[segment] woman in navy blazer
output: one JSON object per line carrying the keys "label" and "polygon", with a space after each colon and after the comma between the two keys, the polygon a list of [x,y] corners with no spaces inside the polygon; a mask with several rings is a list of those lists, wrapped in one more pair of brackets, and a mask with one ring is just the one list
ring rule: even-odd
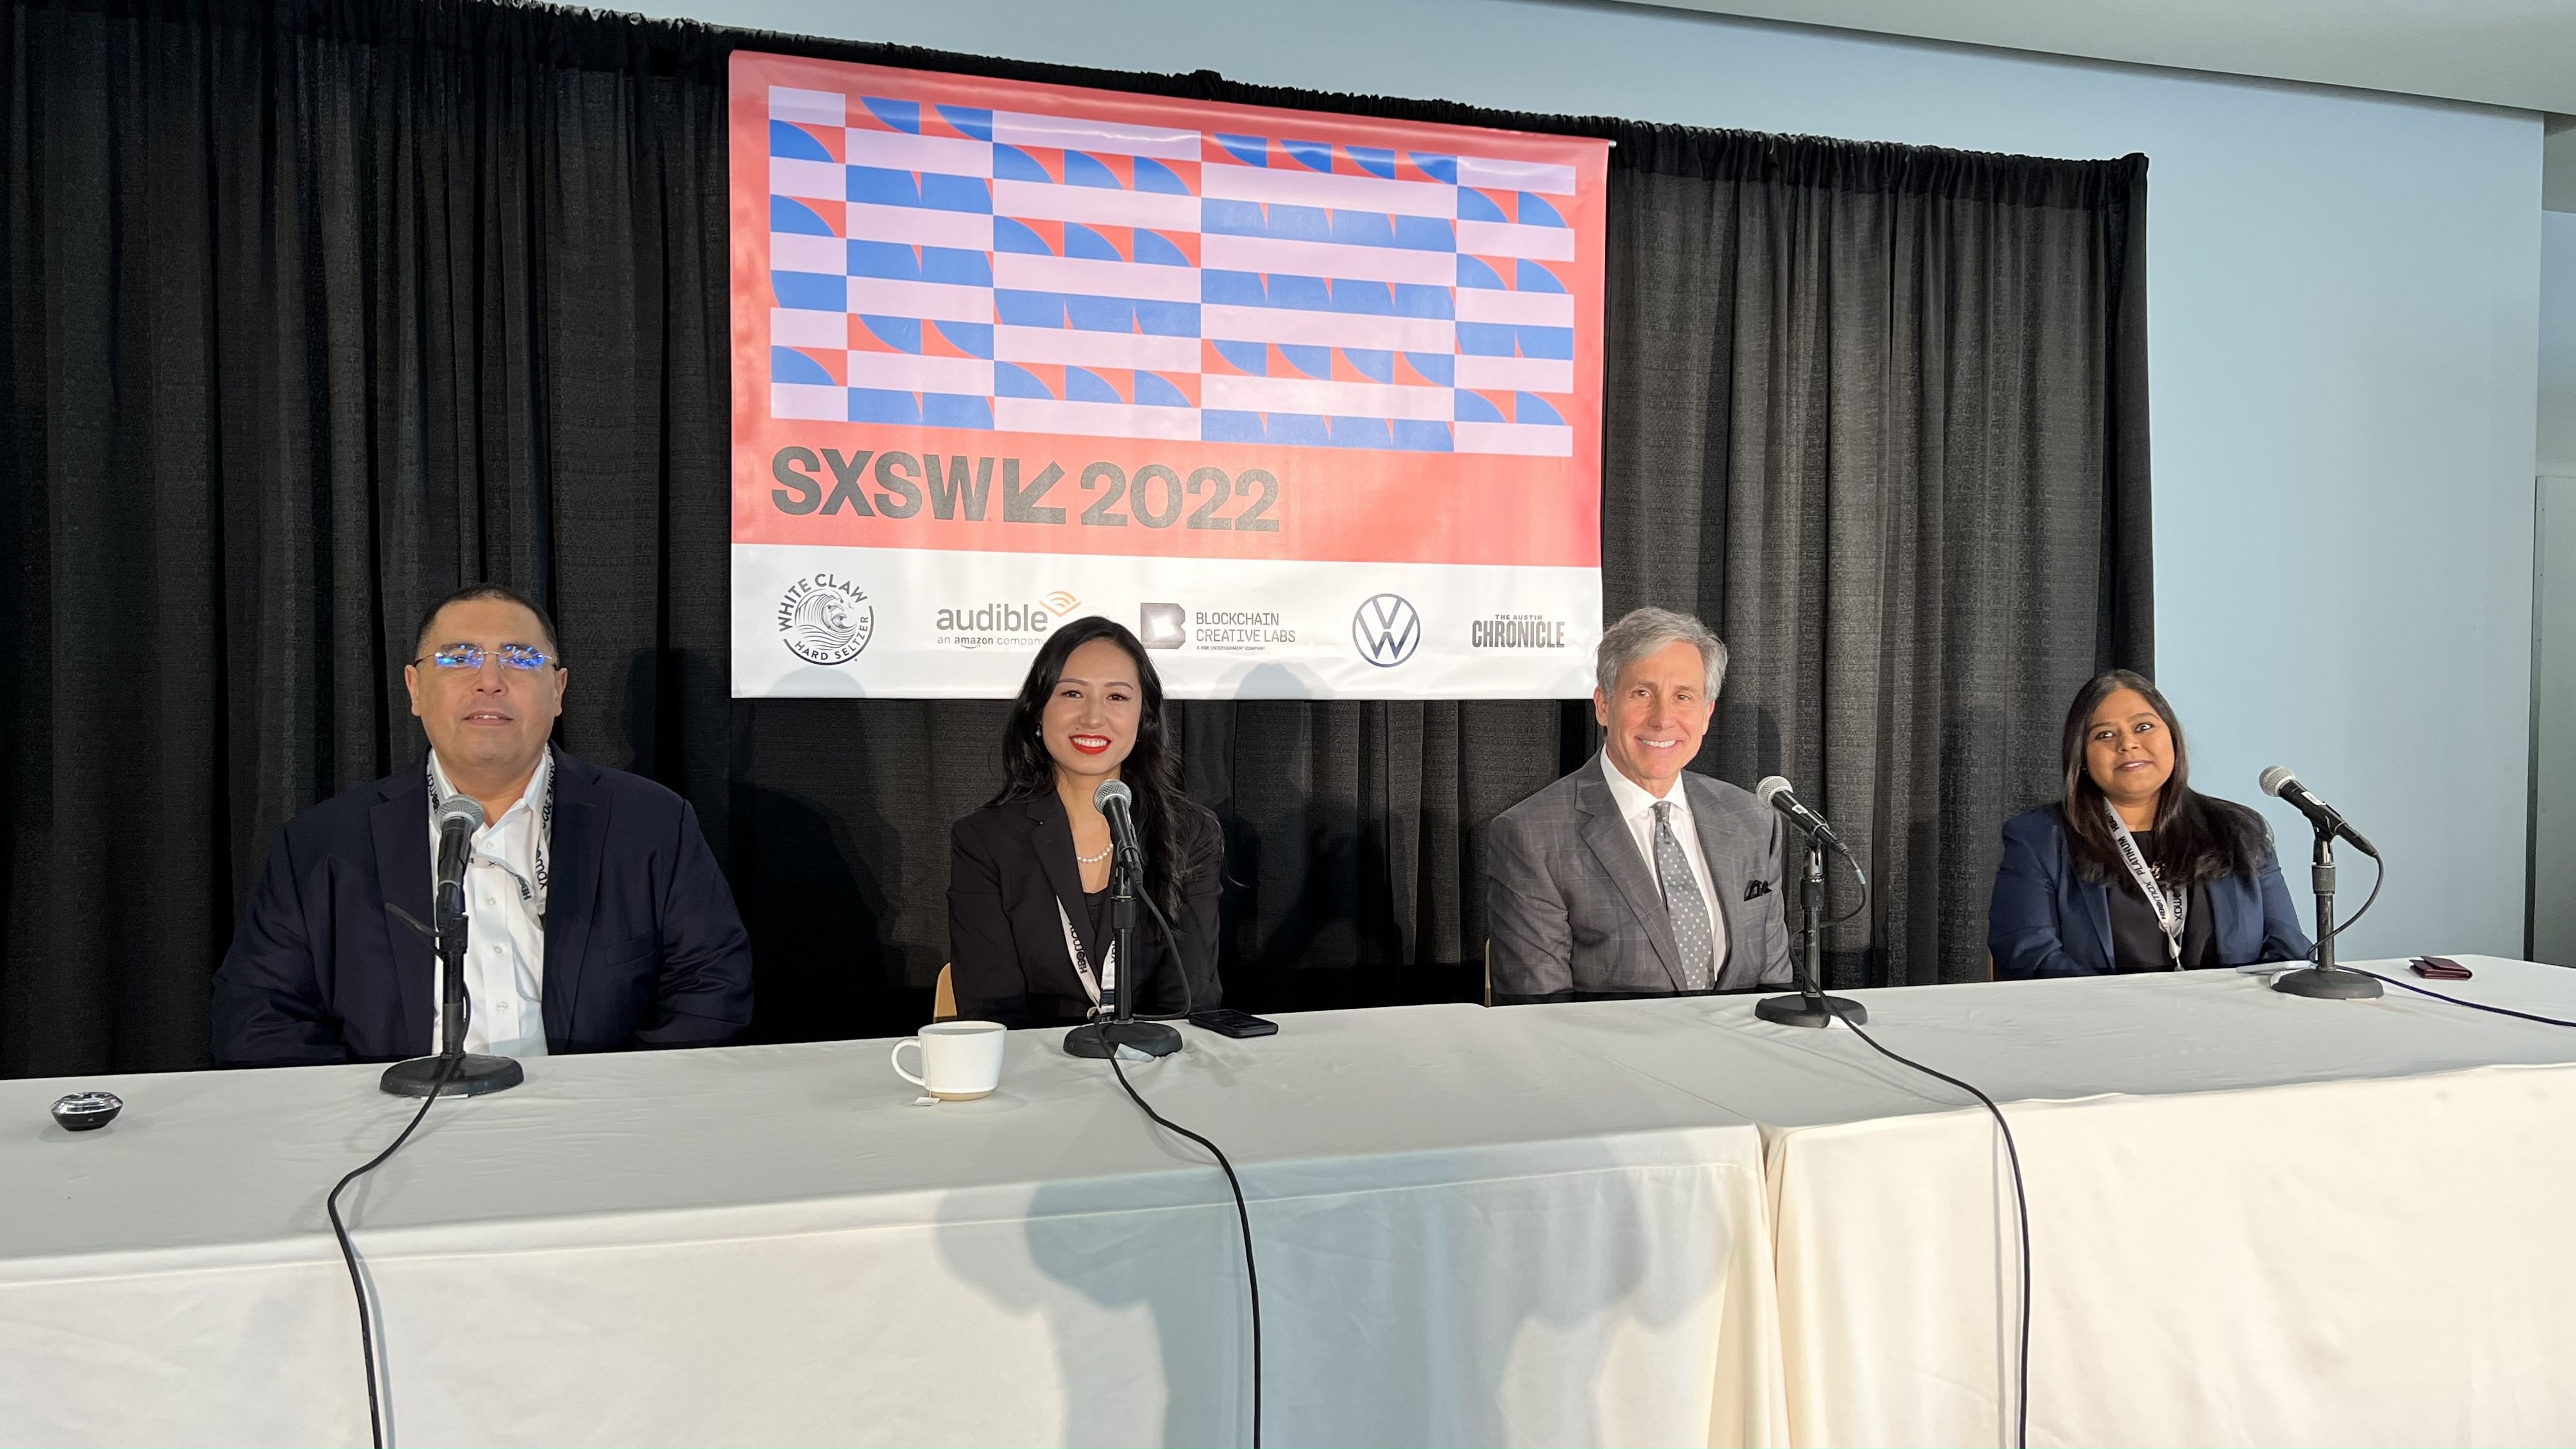
{"label": "woman in navy blazer", "polygon": [[[1998,979],[2092,975],[2307,959],[2313,948],[2299,927],[2264,821],[2251,809],[2190,790],[2182,730],[2166,700],[2148,679],[2117,669],[2088,682],[2069,711],[2062,742],[2063,799],[2012,818],[2002,829],[2004,851],[1989,907],[1989,948]],[[2178,939],[2167,931],[2118,843],[2125,830],[2161,891],[2186,903]]]}

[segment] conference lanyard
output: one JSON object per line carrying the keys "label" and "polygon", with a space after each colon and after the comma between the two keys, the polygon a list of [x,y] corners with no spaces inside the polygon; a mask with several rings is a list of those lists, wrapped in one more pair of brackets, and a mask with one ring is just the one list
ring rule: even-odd
{"label": "conference lanyard", "polygon": [[[549,872],[548,858],[557,771],[552,762],[550,743],[545,756],[547,782],[540,808],[538,830],[533,852],[533,883],[499,857],[484,855],[478,848],[473,851],[473,858],[488,862],[510,875],[519,892],[521,902],[532,907],[539,929],[543,930],[547,903]],[[432,818],[448,794],[441,787],[433,755],[424,765]]]}
{"label": "conference lanyard", "polygon": [[1096,1009],[1102,1000],[1104,980],[1111,989],[1115,989],[1116,947],[1114,941],[1110,946],[1099,975],[1095,975],[1062,900],[1058,898],[1056,902],[1069,958],[1080,981]]}
{"label": "conference lanyard", "polygon": [[2167,942],[2171,969],[2180,969],[2181,942],[2184,931],[2188,902],[2187,893],[2179,889],[2169,894],[2145,861],[2137,843],[2114,807],[2106,799],[2105,807],[2121,857],[2154,913]]}

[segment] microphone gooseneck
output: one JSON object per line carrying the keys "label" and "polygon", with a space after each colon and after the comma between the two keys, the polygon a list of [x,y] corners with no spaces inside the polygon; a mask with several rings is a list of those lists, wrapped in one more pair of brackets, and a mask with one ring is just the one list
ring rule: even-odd
{"label": "microphone gooseneck", "polygon": [[1133,792],[1122,780],[1110,779],[1102,782],[1095,791],[1092,803],[1108,822],[1113,838],[1113,845],[1131,869],[1141,870],[1141,847],[1138,841],[1133,815]]}
{"label": "microphone gooseneck", "polygon": [[1862,887],[1862,899],[1853,914],[1867,907],[1867,880],[1856,858],[1821,817],[1798,801],[1788,780],[1771,775],[1756,786],[1757,797],[1788,818],[1808,837],[1800,896],[1803,933],[1802,955],[1792,961],[1799,994],[1767,998],[1755,1004],[1757,1017],[1777,1024],[1821,1028],[1839,1019],[1847,1024],[1868,1019],[1865,1007],[1849,999],[1823,994],[1822,936],[1829,926],[1823,917],[1825,899],[1824,852],[1827,845],[1843,857]]}
{"label": "microphone gooseneck", "polygon": [[[2286,766],[2272,765],[2261,772],[2258,783],[2265,792],[2292,805],[2308,818],[2315,830],[2311,872],[2316,934],[2311,966],[2274,976],[2270,989],[2288,995],[2322,999],[2376,999],[2383,994],[2380,982],[2369,974],[2340,968],[2336,964],[2336,939],[2341,931],[2335,920],[2337,870],[2332,853],[2333,842],[2341,837],[2378,862],[2380,855],[2368,841],[2348,825],[2341,814],[2309,791]],[[2375,900],[2380,885],[2375,882],[2370,900]],[[2384,883],[2385,867],[2381,861],[2380,883]]]}
{"label": "microphone gooseneck", "polygon": [[1758,798],[1789,819],[1812,838],[1830,847],[1857,867],[1857,861],[1848,847],[1821,816],[1798,800],[1791,784],[1785,777],[1768,776],[1758,784],[1754,792]]}
{"label": "microphone gooseneck", "polygon": [[461,927],[465,906],[463,879],[471,853],[473,836],[481,829],[487,816],[479,802],[460,793],[452,793],[440,801],[433,817],[438,837],[435,878],[434,918],[437,930],[442,937]]}
{"label": "microphone gooseneck", "polygon": [[439,804],[436,815],[443,833],[454,822],[463,821],[470,830],[480,829],[485,820],[485,811],[477,800],[461,793],[451,793]]}
{"label": "microphone gooseneck", "polygon": [[1181,1050],[1183,1040],[1177,1030],[1153,1021],[1138,1021],[1134,1012],[1140,980],[1133,939],[1138,900],[1152,904],[1144,888],[1144,862],[1133,815],[1133,791],[1115,778],[1100,782],[1091,800],[1111,829],[1113,857],[1109,882],[1113,970],[1103,972],[1094,1020],[1067,1033],[1064,1045],[1070,1055],[1085,1057],[1113,1056],[1122,1045],[1154,1057]]}
{"label": "microphone gooseneck", "polygon": [[2288,767],[2276,764],[2260,772],[2259,783],[2265,794],[2284,800],[2302,812],[2318,831],[2344,840],[2376,860],[2380,854],[2359,832],[2352,828],[2341,813],[2320,799],[2304,785]]}
{"label": "microphone gooseneck", "polygon": [[[383,1091],[401,1096],[478,1095],[515,1086],[523,1079],[523,1070],[514,1059],[466,1051],[471,1005],[464,964],[471,927],[464,878],[472,856],[473,838],[488,819],[482,805],[471,797],[451,790],[436,801],[431,817],[436,836],[430,939],[438,972],[440,1003],[433,1054],[396,1063],[386,1069],[379,1083]],[[408,914],[390,900],[385,905],[389,913],[409,923]]]}

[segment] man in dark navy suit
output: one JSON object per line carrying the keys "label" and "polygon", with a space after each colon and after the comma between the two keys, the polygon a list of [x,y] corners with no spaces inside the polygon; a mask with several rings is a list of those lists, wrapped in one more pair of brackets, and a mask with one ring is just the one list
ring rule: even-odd
{"label": "man in dark navy suit", "polygon": [[213,985],[213,1055],[225,1067],[403,1059],[435,1051],[441,981],[423,925],[433,916],[433,801],[458,792],[479,801],[486,816],[467,863],[469,1050],[509,1056],[726,1044],[749,1024],[752,995],[751,949],[729,890],[688,804],[660,784],[573,758],[548,744],[568,682],[551,621],[533,603],[499,586],[475,585],[439,602],[426,614],[404,679],[431,746],[417,765],[305,811],[282,830]]}

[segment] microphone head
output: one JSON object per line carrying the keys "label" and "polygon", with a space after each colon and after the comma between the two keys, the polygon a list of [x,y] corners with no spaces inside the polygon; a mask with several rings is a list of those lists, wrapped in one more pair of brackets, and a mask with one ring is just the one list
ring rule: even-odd
{"label": "microphone head", "polygon": [[440,804],[435,814],[436,827],[443,833],[460,821],[469,833],[479,830],[485,824],[485,811],[477,801],[460,793],[451,793]]}
{"label": "microphone head", "polygon": [[1762,779],[1755,788],[1754,793],[1759,800],[1766,804],[1772,804],[1776,796],[1792,792],[1791,782],[1784,777],[1775,775]]}
{"label": "microphone head", "polygon": [[1132,791],[1124,782],[1116,779],[1104,780],[1097,788],[1093,798],[1094,808],[1106,813],[1111,801],[1132,808]]}
{"label": "microphone head", "polygon": [[2261,788],[2265,794],[2279,798],[2284,787],[2297,782],[2297,777],[2288,767],[2275,764],[2263,770],[2259,778]]}

